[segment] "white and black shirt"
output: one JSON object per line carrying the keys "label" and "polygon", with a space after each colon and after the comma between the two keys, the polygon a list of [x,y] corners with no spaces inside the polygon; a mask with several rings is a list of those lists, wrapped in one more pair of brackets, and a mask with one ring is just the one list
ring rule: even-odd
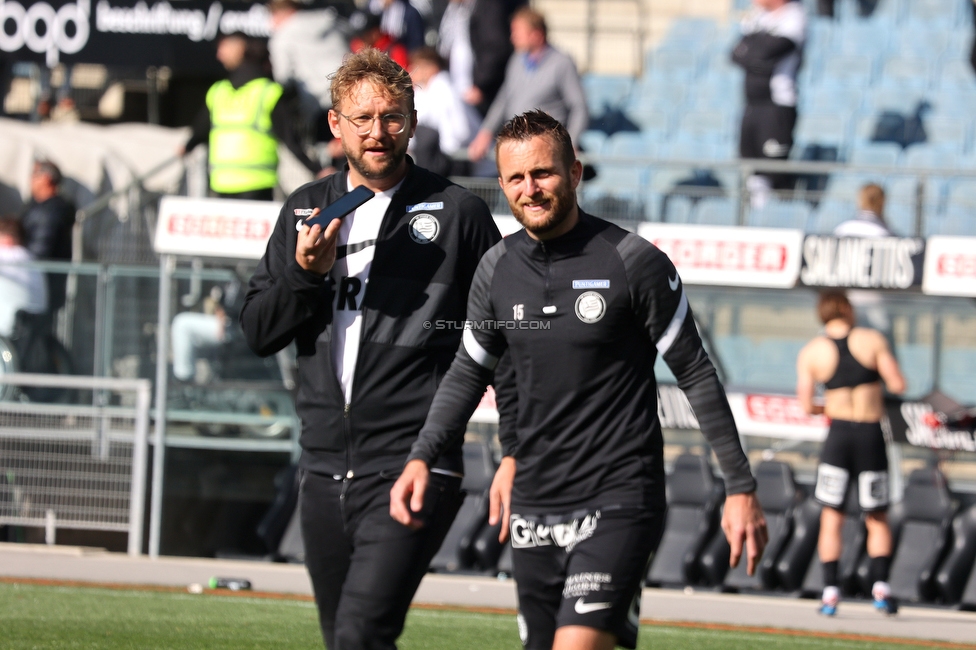
{"label": "white and black shirt", "polygon": [[797,103],[797,76],[802,60],[802,51],[806,36],[806,15],[801,2],[788,2],[779,8],[772,11],[756,8],[746,16],[742,23],[743,36],[733,51],[732,60],[746,70],[746,100],[749,105],[773,103],[780,106],[795,107]]}

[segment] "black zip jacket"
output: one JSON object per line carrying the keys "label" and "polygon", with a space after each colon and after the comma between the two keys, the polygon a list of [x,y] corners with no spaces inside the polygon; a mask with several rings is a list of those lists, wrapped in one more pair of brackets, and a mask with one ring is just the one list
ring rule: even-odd
{"label": "black zip jacket", "polygon": [[467,421],[500,355],[507,349],[516,374],[517,422],[512,435],[502,430],[504,453],[517,459],[512,511],[527,515],[568,515],[616,506],[665,507],[663,441],[658,417],[654,361],[660,352],[690,401],[704,434],[719,458],[728,493],[750,492],[756,489],[723,388],[702,345],[681,281],[669,258],[649,242],[603,220],[581,213],[579,224],[563,236],[544,242],[534,241],[523,231],[506,238],[483,257],[473,283],[468,308],[470,323],[454,361],[433,402],[428,418],[409,457],[431,463],[451,444],[460,423]]}
{"label": "black zip jacket", "polygon": [[[295,259],[298,225],[313,209],[330,204],[347,192],[346,173],[337,173],[299,188],[285,202],[265,253],[249,283],[240,322],[250,347],[261,356],[273,354],[295,340],[299,372],[296,410],[302,422],[302,467],[319,473],[348,477],[400,469],[424,421],[438,383],[448,369],[461,337],[460,327],[437,327],[438,322],[463,322],[471,279],[484,252],[501,239],[485,202],[464,189],[410,162],[409,171],[382,221],[362,303],[362,335],[354,376],[352,403],[346,405],[331,354],[333,288],[326,277],[304,270]],[[460,436],[445,452],[437,467],[456,472],[463,472]]]}

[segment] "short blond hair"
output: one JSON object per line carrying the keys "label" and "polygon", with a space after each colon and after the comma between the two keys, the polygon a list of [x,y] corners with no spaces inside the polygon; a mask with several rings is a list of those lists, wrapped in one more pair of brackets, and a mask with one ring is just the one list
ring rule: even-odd
{"label": "short blond hair", "polygon": [[869,211],[880,217],[883,215],[885,202],[885,193],[883,189],[880,185],[874,183],[870,183],[863,186],[858,193],[858,208],[861,210]]}
{"label": "short blond hair", "polygon": [[542,32],[543,36],[547,37],[548,33],[547,24],[543,14],[529,7],[522,7],[513,14],[511,20],[513,21],[520,20],[526,23],[532,30]]}
{"label": "short blond hair", "polygon": [[412,81],[408,73],[385,53],[373,48],[366,48],[357,53],[347,56],[340,67],[331,76],[331,95],[333,107],[340,107],[342,99],[346,98],[359,83],[367,81],[383,89],[395,103],[406,103],[411,112],[414,108],[414,93]]}

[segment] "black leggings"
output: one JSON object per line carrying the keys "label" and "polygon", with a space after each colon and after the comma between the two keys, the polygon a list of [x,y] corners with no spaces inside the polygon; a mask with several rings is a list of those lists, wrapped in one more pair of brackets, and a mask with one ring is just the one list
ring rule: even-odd
{"label": "black leggings", "polygon": [[402,631],[409,605],[433,557],[439,548],[463,500],[459,478],[432,473],[426,494],[422,517],[427,524],[415,532],[393,520],[389,513],[389,493],[396,477],[377,474],[349,480],[336,480],[330,476],[305,472],[301,489],[301,520],[307,567],[312,583],[326,647],[332,650],[394,650],[396,640]]}

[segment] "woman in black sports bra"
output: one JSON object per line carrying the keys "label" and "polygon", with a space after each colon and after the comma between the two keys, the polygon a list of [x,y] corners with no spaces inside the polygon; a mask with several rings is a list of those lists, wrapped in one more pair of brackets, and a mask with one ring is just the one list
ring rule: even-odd
{"label": "woman in black sports bra", "polygon": [[[854,327],[854,311],[842,292],[829,292],[821,296],[817,310],[824,325],[824,335],[817,337],[801,350],[797,363],[797,393],[802,406],[810,414],[825,414],[830,420],[830,428],[822,449],[814,496],[823,505],[818,548],[824,571],[824,591],[820,613],[834,616],[839,598],[837,572],[846,502],[852,491],[865,514],[868,533],[867,549],[870,557],[874,602],[879,611],[892,615],[898,610],[887,583],[891,557],[891,536],[886,515],[889,501],[886,445],[880,424],[884,411],[882,381],[891,393],[903,393],[905,385],[901,372],[884,336],[876,330]],[[815,402],[816,384],[824,384],[823,405]]]}

